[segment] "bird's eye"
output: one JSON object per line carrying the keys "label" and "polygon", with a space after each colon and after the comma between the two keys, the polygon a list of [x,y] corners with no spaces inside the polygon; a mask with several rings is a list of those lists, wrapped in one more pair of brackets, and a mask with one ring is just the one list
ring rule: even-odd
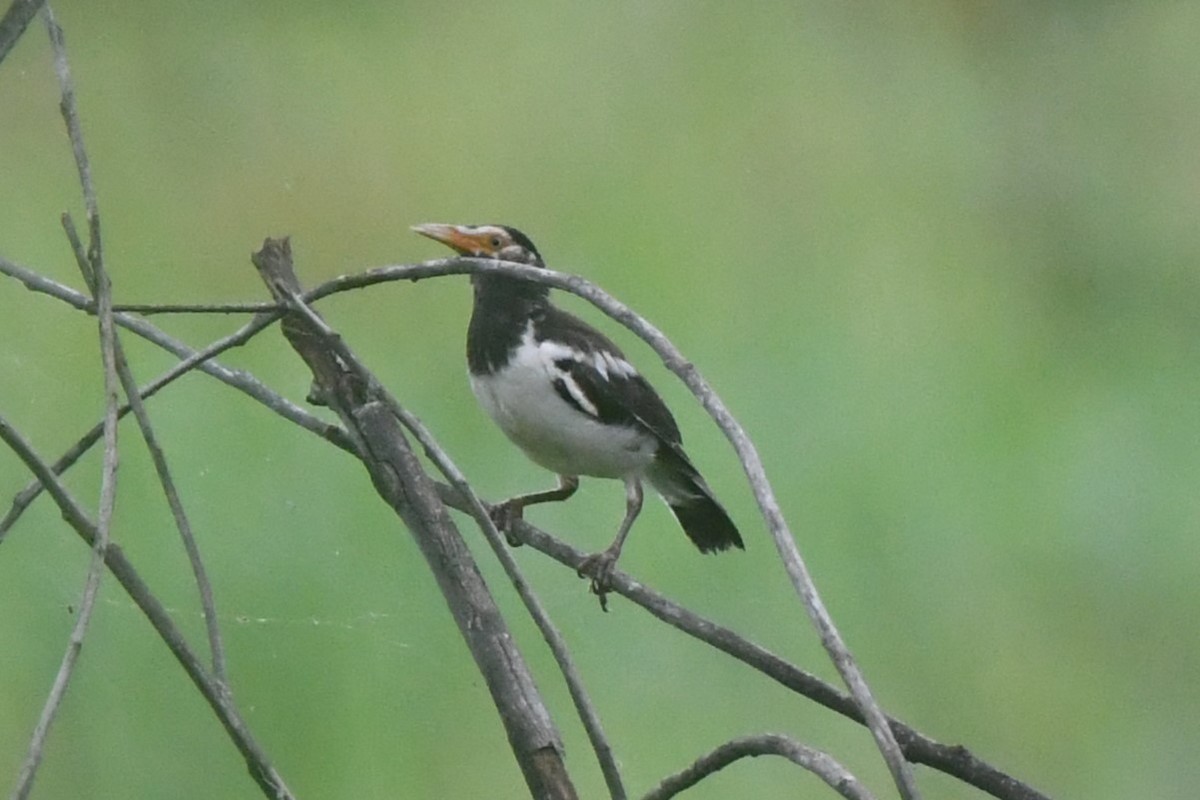
{"label": "bird's eye", "polygon": [[498,249],[502,246],[502,239],[498,236],[493,236],[490,241],[491,247]]}

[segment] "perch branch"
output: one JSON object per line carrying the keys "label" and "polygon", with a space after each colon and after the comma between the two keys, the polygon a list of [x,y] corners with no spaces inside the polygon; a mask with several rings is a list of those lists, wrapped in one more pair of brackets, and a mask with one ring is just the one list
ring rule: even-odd
{"label": "perch branch", "polygon": [[379,494],[403,520],[425,557],[459,629],[486,682],[531,793],[538,798],[573,798],[577,797],[563,762],[561,741],[525,663],[456,526],[412,450],[394,415],[371,387],[378,384],[346,349],[331,347],[331,339],[301,311],[299,280],[295,277],[288,240],[268,240],[251,258],[274,299],[292,308],[283,320],[283,334],[309,367],[322,396],[343,421]]}
{"label": "perch branch", "polygon": [[[613,591],[640,606],[658,619],[746,664],[785,687],[862,725],[861,712],[851,696],[731,630],[691,611],[634,579],[618,568],[612,575]],[[889,723],[907,759],[931,767],[1003,800],[1050,800],[1047,796],[976,757],[965,747],[937,742],[899,720],[889,717]],[[588,555],[524,520],[517,520],[513,532],[520,541],[575,571]],[[469,514],[469,504],[454,487],[439,484],[439,494],[447,505]]]}
{"label": "perch branch", "polygon": [[[759,647],[749,643],[730,630],[701,619],[669,601],[654,602],[662,596],[632,580],[618,572],[617,591],[665,621],[743,661],[782,684],[860,723],[862,719],[852,698]],[[891,724],[909,761],[926,765],[957,778],[1003,800],[1047,800],[1045,795],[975,756],[965,746],[940,744],[894,719]],[[451,258],[406,265],[386,266],[351,275],[339,276],[304,293],[303,298],[307,303],[341,292],[399,280],[417,280],[493,269],[520,274],[531,280],[545,280],[551,286],[569,291],[572,277],[536,271],[524,266]],[[274,393],[245,372],[230,370],[214,362],[201,361],[198,368],[253,398],[286,419],[352,453],[356,450],[340,427],[330,425]],[[89,299],[75,291],[0,257],[0,272],[20,281],[31,290],[50,295],[80,310],[90,311]],[[168,336],[145,320],[117,313],[117,323],[180,357],[197,356],[197,352]],[[523,523],[517,530],[537,532],[545,539],[529,538],[530,544],[575,569],[584,555]],[[278,318],[278,311],[267,312],[247,324],[242,342]],[[469,514],[471,508],[447,486],[442,499]],[[227,348],[207,348],[215,353]],[[0,526],[2,534],[8,517]]]}
{"label": "perch branch", "polygon": [[657,328],[597,286],[580,277],[520,264],[472,258],[450,258],[420,264],[377,268],[355,276],[345,276],[327,283],[331,293],[345,286],[363,286],[386,280],[406,279],[415,280],[437,274],[480,273],[501,273],[541,283],[579,295],[636,334],[658,354],[667,368],[684,382],[732,444],[744,469],[761,512],[791,582],[835,667],[863,712],[866,722],[904,800],[916,800],[920,796],[911,772],[864,677],[824,605],[780,509],[758,453],[749,437],[701,374]]}
{"label": "perch branch", "polygon": [[487,508],[475,493],[463,474],[419,418],[401,406],[381,385],[379,390],[392,412],[420,443],[424,452],[465,501],[466,510],[477,524],[549,647],[566,683],[571,697],[597,759],[612,800],[624,800],[627,796],[611,745],[603,729],[598,712],[588,694],[564,639],[521,572],[506,543],[496,526]]}
{"label": "perch branch", "polygon": [[816,775],[839,794],[848,800],[874,800],[873,796],[863,784],[839,762],[824,752],[780,734],[763,734],[731,740],[698,759],[687,768],[666,778],[641,800],[668,800],[739,759],[767,755],[781,756]]}
{"label": "perch branch", "polygon": [[214,303],[210,304],[114,304],[114,311],[119,312],[136,313],[144,315],[171,314],[231,314],[275,312],[281,312],[285,309],[273,303]]}

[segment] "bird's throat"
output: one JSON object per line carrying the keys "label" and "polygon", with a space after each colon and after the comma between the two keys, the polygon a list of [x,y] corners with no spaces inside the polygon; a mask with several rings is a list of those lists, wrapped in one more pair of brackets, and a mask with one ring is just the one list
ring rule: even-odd
{"label": "bird's throat", "polygon": [[519,343],[530,322],[543,314],[548,303],[548,288],[542,285],[498,275],[475,275],[472,280],[474,287],[474,306],[468,330],[467,352],[469,369],[474,374],[482,374],[496,370],[505,364]]}

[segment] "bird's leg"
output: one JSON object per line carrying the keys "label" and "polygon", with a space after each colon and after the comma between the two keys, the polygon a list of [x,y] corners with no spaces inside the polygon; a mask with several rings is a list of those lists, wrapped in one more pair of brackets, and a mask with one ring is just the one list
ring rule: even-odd
{"label": "bird's leg", "polygon": [[579,485],[578,476],[559,475],[557,488],[515,496],[493,506],[490,515],[499,530],[504,533],[509,545],[515,547],[522,544],[515,536],[513,530],[515,522],[523,518],[523,511],[525,507],[539,503],[564,501],[575,493]]}
{"label": "bird's leg", "polygon": [[589,556],[582,561],[577,571],[580,577],[591,577],[591,591],[598,596],[603,611],[607,611],[606,596],[610,589],[611,576],[621,552],[625,540],[634,521],[641,511],[643,500],[643,491],[640,479],[636,477],[625,478],[627,507],[625,516],[612,543],[603,551]]}

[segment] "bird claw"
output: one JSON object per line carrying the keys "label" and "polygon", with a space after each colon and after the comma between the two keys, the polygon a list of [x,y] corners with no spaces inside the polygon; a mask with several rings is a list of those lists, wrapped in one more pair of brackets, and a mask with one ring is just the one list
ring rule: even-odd
{"label": "bird claw", "polygon": [[590,578],[589,590],[598,598],[602,611],[608,612],[607,595],[612,589],[611,581],[618,555],[607,550],[602,552],[588,556],[581,562],[577,570],[577,575],[582,578]]}
{"label": "bird claw", "polygon": [[508,544],[515,548],[524,544],[515,534],[516,522],[523,519],[522,508],[508,501],[491,506],[489,515],[496,527],[504,536]]}

